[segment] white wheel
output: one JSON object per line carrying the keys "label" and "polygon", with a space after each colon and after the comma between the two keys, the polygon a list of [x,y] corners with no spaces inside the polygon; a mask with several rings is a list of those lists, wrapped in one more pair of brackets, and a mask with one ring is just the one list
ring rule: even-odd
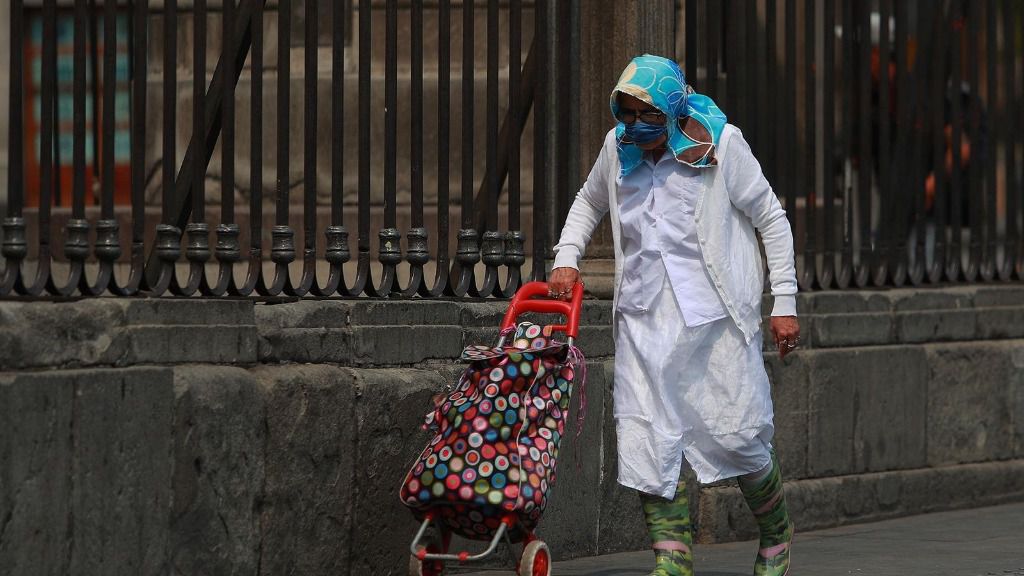
{"label": "white wheel", "polygon": [[551,576],[551,559],[549,550],[546,544],[540,540],[534,540],[526,545],[521,559],[518,571],[518,576]]}

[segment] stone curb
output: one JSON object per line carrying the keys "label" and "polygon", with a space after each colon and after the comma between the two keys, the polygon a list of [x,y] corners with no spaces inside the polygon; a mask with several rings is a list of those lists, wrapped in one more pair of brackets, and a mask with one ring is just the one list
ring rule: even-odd
{"label": "stone curb", "polygon": [[[1024,501],[1024,459],[1004,461],[862,474],[785,482],[787,502],[798,532],[869,522],[917,514]],[[733,485],[702,488],[699,498],[699,515],[696,519],[695,541],[706,544],[752,539],[758,536],[757,528],[738,488]]]}

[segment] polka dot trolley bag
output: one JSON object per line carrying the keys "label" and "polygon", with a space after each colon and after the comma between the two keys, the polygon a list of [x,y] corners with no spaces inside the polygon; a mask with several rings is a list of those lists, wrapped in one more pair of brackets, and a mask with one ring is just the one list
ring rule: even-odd
{"label": "polka dot trolley bag", "polygon": [[[527,552],[520,563],[539,564],[523,574],[546,574],[549,561],[546,546],[532,535],[548,501],[548,492],[555,482],[555,469],[574,384],[582,388],[585,377],[585,360],[573,343],[577,333],[583,286],[575,286],[572,303],[530,297],[547,294],[547,283],[536,282],[525,285],[513,299],[502,325],[501,339],[497,346],[468,346],[461,357],[468,364],[455,387],[425,419],[434,435],[405,478],[399,496],[423,524],[412,547],[412,574],[441,574],[444,560],[474,560],[491,552],[503,536],[514,542],[526,541]],[[447,544],[452,533],[475,540],[492,540],[491,550],[473,558],[467,553],[447,554]],[[522,312],[554,312],[566,315],[566,325],[542,326],[527,322],[515,323]],[[420,541],[431,522],[443,537],[441,545],[421,546]],[[557,332],[565,332],[568,341],[556,341]]]}

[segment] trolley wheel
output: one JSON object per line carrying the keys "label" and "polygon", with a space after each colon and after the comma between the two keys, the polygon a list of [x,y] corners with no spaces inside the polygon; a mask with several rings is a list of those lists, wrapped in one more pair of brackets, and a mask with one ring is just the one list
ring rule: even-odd
{"label": "trolley wheel", "polygon": [[546,544],[540,540],[534,540],[526,544],[518,569],[518,576],[551,576],[551,559],[549,550]]}
{"label": "trolley wheel", "polygon": [[[438,560],[425,560],[421,561],[416,555],[410,555],[409,572],[410,576],[443,576],[443,562]],[[422,550],[422,546],[417,549]]]}

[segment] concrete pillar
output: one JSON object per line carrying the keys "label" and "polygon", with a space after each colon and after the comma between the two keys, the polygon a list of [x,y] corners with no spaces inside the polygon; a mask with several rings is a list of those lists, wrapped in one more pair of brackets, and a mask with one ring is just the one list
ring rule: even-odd
{"label": "concrete pillar", "polygon": [[[589,0],[582,4],[580,17],[581,35],[580,64],[580,159],[581,181],[585,179],[598,155],[606,133],[615,124],[609,109],[609,96],[620,74],[631,58],[646,52],[670,57],[674,55],[675,35],[675,0]],[[601,224],[593,238],[582,267],[589,292],[602,297],[611,297],[613,266],[612,238],[608,219]]]}

